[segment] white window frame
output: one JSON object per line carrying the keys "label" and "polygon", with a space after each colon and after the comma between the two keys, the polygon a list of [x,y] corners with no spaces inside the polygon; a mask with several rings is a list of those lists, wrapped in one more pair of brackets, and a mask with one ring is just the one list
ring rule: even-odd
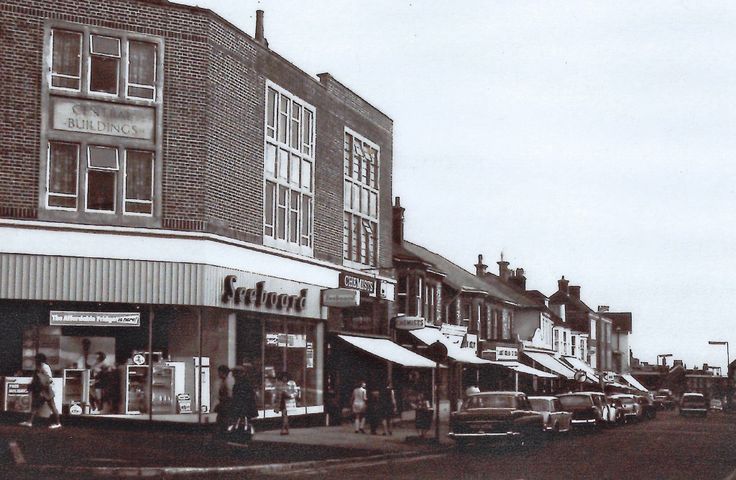
{"label": "white window frame", "polygon": [[[118,189],[120,178],[120,147],[116,146],[102,145],[94,143],[87,143],[85,147],[87,159],[87,167],[85,170],[85,188],[84,211],[101,214],[114,215],[118,213]],[[89,208],[88,204],[89,194],[89,171],[117,172],[114,183],[115,187],[113,191],[113,210],[100,210]],[[116,168],[91,166],[91,156],[90,152],[92,147],[96,147],[109,148],[115,150],[116,154]]]}
{"label": "white window frame", "polygon": [[[51,28],[49,47],[50,55],[48,73],[48,82],[49,88],[58,91],[79,92],[83,89],[84,79],[82,73],[84,66],[84,54],[85,34],[84,32],[63,28]],[[79,53],[78,51],[79,61],[78,76],[74,77],[62,74],[55,74],[53,71],[54,35],[54,31],[61,31],[79,36]],[[53,86],[53,79],[54,77],[79,79],[79,88],[73,89],[75,88]]]}
{"label": "white window frame", "polygon": [[[78,92],[90,98],[101,98],[105,99],[118,98],[135,103],[152,104],[157,102],[161,95],[162,83],[160,79],[160,68],[159,63],[162,53],[163,42],[144,36],[121,31],[85,26],[76,27],[74,26],[60,25],[50,27],[50,44],[47,77],[47,83],[50,91]],[[61,31],[81,35],[80,48],[79,89],[53,86],[52,79],[56,76],[53,72],[53,40],[55,31]],[[153,99],[128,95],[128,87],[149,88],[151,86],[129,83],[129,46],[131,41],[152,44],[155,48],[155,57],[153,61],[154,74]],[[117,78],[117,90],[115,94],[90,90],[92,55],[119,59]],[[116,39],[120,44],[120,57],[103,54],[92,54],[92,35]]]}
{"label": "white window frame", "polygon": [[[122,182],[123,194],[122,208],[124,216],[125,215],[148,217],[152,217],[154,209],[155,185],[156,181],[155,176],[156,151],[152,150],[132,148],[125,148],[124,153],[123,178]],[[151,153],[152,155],[151,168],[151,201],[144,200],[132,199],[127,199],[128,153],[131,151],[137,151]],[[128,212],[126,208],[128,202],[140,204],[150,204],[152,213]]]}
{"label": "white window frame", "polygon": [[[72,142],[57,140],[48,140],[47,143],[46,168],[46,185],[45,208],[50,210],[75,211],[79,209],[80,202],[79,193],[80,161],[80,159],[82,144],[77,142]],[[63,143],[77,146],[76,165],[75,192],[74,196],[67,194],[52,193],[50,190],[51,170],[51,143]],[[50,195],[71,198],[76,198],[76,202],[77,206],[74,208],[54,206],[49,205],[49,199]]]}
{"label": "white window frame", "polygon": [[[364,183],[352,177],[352,160],[349,166],[350,176],[345,172],[347,159],[343,158],[343,223],[346,215],[351,217],[350,234],[346,240],[349,245],[343,245],[343,265],[349,267],[357,269],[364,269],[368,267],[377,267],[380,262],[380,205],[381,151],[380,146],[352,129],[345,126],[343,136],[343,146],[347,136],[351,135],[354,139],[366,144],[376,151],[375,180],[375,187],[371,187],[369,183]],[[370,255],[367,255],[369,263],[363,263],[352,258],[345,258],[345,250],[353,257],[357,254],[353,250],[353,243],[352,239],[354,235],[352,217],[357,217],[362,225],[369,224],[375,224],[375,232],[370,229],[369,233],[375,237],[375,246],[373,263],[370,262]],[[364,214],[360,207],[356,208],[352,207],[348,209],[345,204],[345,199],[348,194],[346,186],[349,182],[351,189],[350,194],[351,200],[353,195],[352,186],[359,186],[358,203],[362,203],[363,190],[368,190],[368,213]],[[375,217],[371,216],[370,209],[370,200],[372,192],[376,197],[376,212]],[[359,251],[357,257],[361,256]],[[358,247],[360,251],[363,247]],[[362,230],[366,230],[364,226]]]}
{"label": "white window frame", "polygon": [[[268,246],[308,256],[313,256],[314,246],[315,176],[316,168],[315,150],[316,118],[316,108],[301,98],[271,81],[267,79],[264,94],[264,131],[263,156],[264,160],[263,175],[263,243]],[[287,191],[286,213],[284,223],[285,239],[280,239],[278,233],[278,209],[279,187],[285,187]],[[294,101],[302,107],[298,125],[299,130],[297,147],[291,147],[292,112]],[[275,192],[272,207],[272,235],[267,234],[267,220],[268,216],[266,199],[269,182],[275,184]],[[286,127],[285,142],[279,141],[279,119],[282,97],[289,100],[289,106],[286,112]],[[269,144],[276,147],[276,171],[271,175],[267,172],[266,159]],[[268,106],[270,89],[275,91],[277,104],[274,105],[274,129],[268,126]],[[305,110],[312,114],[311,139],[304,139],[303,135]],[[279,177],[281,149],[287,152],[287,179]],[[296,183],[289,176],[293,157],[299,158],[299,177]],[[304,218],[304,197],[309,199],[310,211],[308,215],[307,236],[303,236]],[[301,177],[305,162],[310,164],[310,174],[309,185],[305,188]],[[296,243],[289,240],[292,236],[290,217],[293,211],[297,213],[296,230]],[[296,209],[292,208],[292,192],[298,192],[299,204]],[[306,237],[308,245],[301,244]],[[268,135],[273,131],[273,136]]]}
{"label": "white window frame", "polygon": [[[124,86],[124,95],[127,100],[155,101],[157,96],[158,63],[159,51],[159,46],[157,43],[133,38],[126,38],[124,44],[125,61]],[[155,47],[155,52],[153,61],[154,77],[154,86],[133,83],[129,81],[130,63],[130,42],[145,43],[149,43]],[[128,95],[128,92],[131,86],[136,88],[149,89],[153,90],[153,98],[148,98]]]}

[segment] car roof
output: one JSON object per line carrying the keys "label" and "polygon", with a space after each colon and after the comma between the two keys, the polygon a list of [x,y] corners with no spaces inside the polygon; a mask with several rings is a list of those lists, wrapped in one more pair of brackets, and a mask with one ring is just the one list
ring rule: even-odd
{"label": "car roof", "polygon": [[557,397],[555,396],[528,396],[527,398],[531,400],[534,399],[553,400],[557,399]]}
{"label": "car roof", "polygon": [[501,395],[508,395],[519,396],[524,395],[526,394],[522,392],[510,391],[484,391],[486,392],[481,392],[473,393],[467,396],[490,395],[488,394]]}
{"label": "car roof", "polygon": [[701,393],[695,392],[687,392],[682,395],[684,396],[697,396],[701,397],[705,396]]}

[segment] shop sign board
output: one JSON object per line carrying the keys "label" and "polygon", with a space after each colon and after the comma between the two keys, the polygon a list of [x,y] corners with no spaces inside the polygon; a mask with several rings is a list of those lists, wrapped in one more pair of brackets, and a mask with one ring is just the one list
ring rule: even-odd
{"label": "shop sign board", "polygon": [[339,273],[339,286],[342,288],[346,288],[356,290],[366,294],[375,298],[377,287],[377,282],[376,278],[350,273],[344,272]]}
{"label": "shop sign board", "polygon": [[288,312],[293,310],[299,312],[306,309],[308,289],[302,289],[298,295],[282,293],[267,290],[265,281],[256,282],[254,286],[236,286],[238,278],[236,275],[226,275],[224,281],[224,286],[222,296],[222,303],[228,303],[232,300],[234,304],[252,305],[256,307],[264,307]]}
{"label": "shop sign board", "polygon": [[380,295],[381,299],[384,299],[390,301],[395,301],[395,284],[384,281],[380,281]]}
{"label": "shop sign board", "polygon": [[496,346],[496,360],[518,360],[518,349],[513,347],[506,347]]}
{"label": "shop sign board", "polygon": [[83,133],[107,135],[132,139],[153,140],[155,123],[155,109],[148,107],[135,106],[68,98],[52,97],[53,109],[52,129]]}
{"label": "shop sign board", "polygon": [[49,325],[54,326],[80,326],[119,327],[140,327],[140,312],[90,312],[68,311],[51,311]]}
{"label": "shop sign board", "polygon": [[323,306],[342,308],[355,307],[360,305],[360,291],[346,288],[335,288],[329,289],[322,290],[322,302]]}
{"label": "shop sign board", "polygon": [[192,405],[191,398],[190,394],[186,393],[181,393],[176,396],[177,408],[177,412],[181,414],[192,413]]}
{"label": "shop sign board", "polygon": [[424,317],[410,316],[406,316],[402,315],[393,318],[394,328],[398,330],[415,330],[420,329],[425,327],[425,321]]}
{"label": "shop sign board", "polygon": [[440,329],[440,333],[447,336],[455,336],[464,337],[467,333],[468,327],[466,326],[443,323]]}

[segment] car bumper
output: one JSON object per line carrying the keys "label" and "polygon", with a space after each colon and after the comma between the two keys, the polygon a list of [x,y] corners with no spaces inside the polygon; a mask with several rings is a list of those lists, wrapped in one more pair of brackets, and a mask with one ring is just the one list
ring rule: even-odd
{"label": "car bumper", "polygon": [[598,423],[598,419],[573,419],[571,424],[578,425],[594,425]]}
{"label": "car bumper", "polygon": [[708,410],[704,408],[681,408],[680,411],[681,414],[703,414],[707,413]]}
{"label": "car bumper", "polygon": [[454,439],[464,439],[505,438],[514,438],[519,436],[522,434],[519,432],[488,432],[466,433],[460,433],[450,432],[447,437]]}

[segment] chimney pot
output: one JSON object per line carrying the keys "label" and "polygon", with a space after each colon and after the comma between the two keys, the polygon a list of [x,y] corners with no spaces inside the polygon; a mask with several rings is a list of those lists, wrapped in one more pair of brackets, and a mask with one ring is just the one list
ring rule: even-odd
{"label": "chimney pot", "polygon": [[510,270],[508,269],[509,263],[509,262],[504,260],[503,257],[503,251],[501,254],[501,260],[497,262],[497,263],[499,267],[499,276],[504,282],[508,280],[510,276]]}
{"label": "chimney pot", "polygon": [[475,266],[476,268],[476,276],[482,277],[486,275],[487,273],[487,265],[483,263],[483,258],[482,254],[478,254],[478,262]]}
{"label": "chimney pot", "polygon": [[265,39],[264,30],[264,10],[256,10],[256,20],[255,39],[257,42],[267,47],[269,42]]}

